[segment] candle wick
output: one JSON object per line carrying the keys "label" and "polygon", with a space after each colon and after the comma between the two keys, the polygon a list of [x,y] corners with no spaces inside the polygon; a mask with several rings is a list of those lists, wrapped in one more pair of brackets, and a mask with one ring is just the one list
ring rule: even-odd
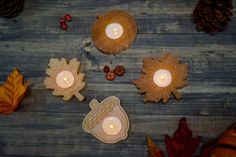
{"label": "candle wick", "polygon": [[112,125],[110,125],[110,128],[113,129],[115,127]]}
{"label": "candle wick", "polygon": [[161,76],[160,78],[161,80],[165,80],[165,76]]}
{"label": "candle wick", "polygon": [[116,31],[119,31],[115,28],[114,27],[113,32],[114,34],[118,34],[118,32]]}

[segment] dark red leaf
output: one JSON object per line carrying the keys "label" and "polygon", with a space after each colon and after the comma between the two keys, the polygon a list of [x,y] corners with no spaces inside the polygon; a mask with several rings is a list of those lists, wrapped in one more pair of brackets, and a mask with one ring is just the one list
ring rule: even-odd
{"label": "dark red leaf", "polygon": [[198,137],[192,138],[192,132],[189,128],[186,121],[186,118],[184,117],[179,121],[179,125],[177,130],[175,132],[173,138],[172,138],[167,135],[165,136],[165,140],[167,151],[169,155],[169,157],[192,157],[198,146],[200,142],[200,137]]}

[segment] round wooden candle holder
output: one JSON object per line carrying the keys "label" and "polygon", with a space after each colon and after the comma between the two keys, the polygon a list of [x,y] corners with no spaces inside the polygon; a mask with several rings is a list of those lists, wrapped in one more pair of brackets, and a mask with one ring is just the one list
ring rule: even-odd
{"label": "round wooden candle holder", "polygon": [[[103,53],[109,55],[114,55],[118,54],[122,51],[128,49],[128,48],[134,40],[137,34],[137,26],[135,20],[131,15],[126,12],[122,10],[115,10],[107,13],[103,15],[97,17],[97,19],[95,22],[92,27],[92,38],[95,46]],[[123,26],[123,33],[121,37],[117,39],[112,39],[108,38],[105,32],[106,26],[112,23],[117,23]]]}

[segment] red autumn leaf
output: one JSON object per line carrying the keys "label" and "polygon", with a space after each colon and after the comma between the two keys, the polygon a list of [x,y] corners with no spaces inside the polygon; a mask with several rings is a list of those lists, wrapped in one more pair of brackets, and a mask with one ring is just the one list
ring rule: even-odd
{"label": "red autumn leaf", "polygon": [[147,136],[147,140],[148,150],[149,157],[164,157],[164,153],[161,149],[157,147],[150,136]]}
{"label": "red autumn leaf", "polygon": [[202,146],[201,152],[200,155],[196,156],[199,157],[209,157],[212,151],[216,146],[216,144],[217,144],[215,140],[212,140]]}
{"label": "red autumn leaf", "polygon": [[198,146],[200,142],[200,137],[198,137],[192,138],[192,132],[189,128],[186,121],[186,120],[185,116],[184,118],[180,119],[178,128],[175,132],[173,138],[172,138],[167,135],[165,136],[165,140],[167,151],[169,155],[169,157],[192,157]]}

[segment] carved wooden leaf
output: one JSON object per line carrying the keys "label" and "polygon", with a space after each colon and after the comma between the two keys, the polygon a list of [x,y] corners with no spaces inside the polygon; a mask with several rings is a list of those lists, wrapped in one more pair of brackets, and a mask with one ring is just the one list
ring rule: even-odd
{"label": "carved wooden leaf", "polygon": [[[86,84],[84,80],[85,74],[79,71],[80,67],[80,62],[75,58],[71,59],[68,64],[68,62],[65,58],[61,58],[60,60],[56,58],[51,58],[49,63],[49,67],[46,71],[46,73],[48,76],[44,81],[44,83],[48,89],[52,89],[54,90],[52,94],[56,96],[63,96],[63,100],[68,100],[75,96],[81,101],[82,101],[86,98],[79,92],[85,87]],[[73,74],[75,78],[74,84],[70,87],[65,89],[59,87],[56,83],[56,81],[55,81],[58,74],[59,73],[64,70],[67,70],[73,73]]]}
{"label": "carved wooden leaf", "polygon": [[[156,58],[148,57],[144,58],[143,65],[143,69],[140,78],[133,80],[133,82],[139,90],[139,93],[144,95],[144,101],[148,101],[155,102],[163,101],[163,103],[166,103],[169,99],[172,93],[174,95],[176,99],[180,99],[181,97],[181,93],[177,90],[187,85],[188,70],[188,66],[189,65],[180,63],[179,59],[176,57],[170,54],[166,54],[165,56],[161,58],[155,57]],[[163,88],[159,87],[154,83],[153,78],[154,73],[160,69],[165,69],[170,71],[172,75],[172,81],[170,85],[166,87]]]}
{"label": "carved wooden leaf", "polygon": [[24,85],[23,82],[23,75],[21,75],[17,69],[14,69],[13,71],[8,77],[6,81],[0,88],[0,113],[4,114],[8,114],[15,111],[18,107],[27,89],[27,85]]}

